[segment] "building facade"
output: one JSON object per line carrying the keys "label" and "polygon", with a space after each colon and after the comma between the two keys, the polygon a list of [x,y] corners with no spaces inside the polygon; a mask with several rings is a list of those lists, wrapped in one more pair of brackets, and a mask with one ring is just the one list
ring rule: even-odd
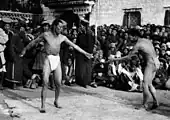
{"label": "building facade", "polygon": [[170,25],[170,0],[97,0],[94,6],[90,15],[90,24],[92,25],[97,23],[97,25],[110,24],[114,24],[130,26],[141,25],[147,24],[149,23],[159,25]]}
{"label": "building facade", "polygon": [[93,7],[95,3],[94,0],[44,0],[43,3],[46,7],[50,8],[51,12],[55,13],[54,14],[54,16],[59,17],[64,20],[68,23],[68,26],[69,28],[73,26],[73,24],[77,26],[79,25],[80,19],[78,18],[82,17],[87,20],[89,21],[90,19],[90,15],[92,10],[92,6]]}

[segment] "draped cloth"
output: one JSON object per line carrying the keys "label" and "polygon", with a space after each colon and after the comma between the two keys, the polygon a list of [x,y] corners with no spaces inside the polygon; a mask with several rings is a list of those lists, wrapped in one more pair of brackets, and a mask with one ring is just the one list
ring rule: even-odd
{"label": "draped cloth", "polygon": [[[85,86],[90,84],[91,80],[92,64],[92,60],[87,58],[82,54],[78,52],[76,54],[76,64],[75,69],[76,83],[81,86],[85,87]],[[85,33],[87,34],[82,34],[78,35],[77,40],[77,45],[87,52],[89,53],[93,53],[94,40],[95,40],[91,33]]]}

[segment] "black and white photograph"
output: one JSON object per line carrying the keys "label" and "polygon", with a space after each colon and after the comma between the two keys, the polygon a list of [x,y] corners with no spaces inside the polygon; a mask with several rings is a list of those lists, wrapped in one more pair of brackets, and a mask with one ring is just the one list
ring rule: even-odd
{"label": "black and white photograph", "polygon": [[169,120],[170,118],[170,0],[1,0],[0,5],[0,120]]}

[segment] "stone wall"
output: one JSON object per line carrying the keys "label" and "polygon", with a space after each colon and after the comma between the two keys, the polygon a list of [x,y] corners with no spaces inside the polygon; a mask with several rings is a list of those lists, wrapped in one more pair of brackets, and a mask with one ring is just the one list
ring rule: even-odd
{"label": "stone wall", "polygon": [[[160,25],[164,25],[165,9],[164,7],[166,7],[170,6],[170,0],[96,0],[99,2],[97,3],[97,1],[93,8],[92,12],[90,16],[90,23],[91,25],[95,24],[97,18],[97,25],[99,25],[108,24],[106,25],[115,24],[122,25],[123,21],[124,11],[123,9],[137,8],[142,8],[141,11],[141,25],[149,23]],[[100,12],[97,12],[97,5],[98,3],[99,8],[98,11]],[[98,13],[100,14],[97,14]]]}

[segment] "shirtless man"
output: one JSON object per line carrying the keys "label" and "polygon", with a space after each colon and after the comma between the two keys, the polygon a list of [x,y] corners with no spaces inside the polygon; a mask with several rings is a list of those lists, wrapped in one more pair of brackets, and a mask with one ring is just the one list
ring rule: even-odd
{"label": "shirtless man", "polygon": [[27,50],[28,50],[35,45],[40,42],[43,41],[45,42],[44,47],[44,51],[46,54],[46,59],[44,60],[43,75],[43,84],[41,94],[41,107],[40,111],[41,113],[45,113],[46,112],[45,107],[45,103],[47,91],[48,84],[49,80],[49,76],[51,72],[54,72],[55,93],[55,98],[54,103],[55,107],[60,108],[58,104],[58,99],[60,91],[62,75],[60,60],[59,54],[60,50],[60,47],[61,43],[65,41],[68,44],[74,48],[81,53],[85,55],[89,59],[93,57],[92,54],[90,54],[86,52],[76,45],[69,40],[68,39],[67,37],[61,34],[61,33],[63,26],[63,21],[61,20],[56,19],[52,24],[51,30],[42,34],[36,39],[34,40],[25,47],[21,54],[21,57],[25,54]]}
{"label": "shirtless man", "polygon": [[152,82],[155,76],[156,72],[159,67],[159,63],[160,64],[158,59],[153,45],[151,41],[143,38],[137,37],[139,36],[139,32],[137,30],[133,29],[130,32],[130,33],[136,41],[137,41],[132,50],[128,55],[121,58],[110,58],[110,61],[125,60],[130,58],[136,54],[137,52],[142,54],[140,55],[142,55],[146,65],[145,64],[143,83],[143,106],[147,111],[149,108],[147,103],[150,95],[150,93],[151,93],[153,100],[153,105],[151,109],[154,109],[158,107],[159,105],[158,101],[156,97],[156,91],[152,84]]}

